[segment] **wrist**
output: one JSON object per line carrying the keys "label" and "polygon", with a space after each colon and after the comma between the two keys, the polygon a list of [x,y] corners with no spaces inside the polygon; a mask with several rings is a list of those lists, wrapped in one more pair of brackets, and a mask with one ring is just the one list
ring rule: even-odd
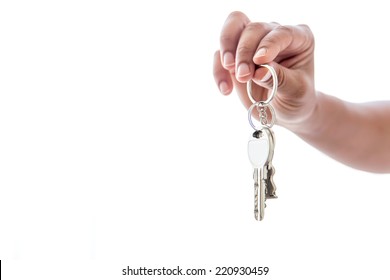
{"label": "wrist", "polygon": [[305,138],[310,137],[310,138],[322,135],[333,125],[332,123],[338,119],[337,115],[338,113],[335,109],[335,98],[324,94],[324,93],[317,91],[312,95],[313,99],[310,101],[305,103],[310,105],[301,113],[301,117],[298,119],[294,119],[294,121],[286,122],[282,125],[287,129],[300,136]]}

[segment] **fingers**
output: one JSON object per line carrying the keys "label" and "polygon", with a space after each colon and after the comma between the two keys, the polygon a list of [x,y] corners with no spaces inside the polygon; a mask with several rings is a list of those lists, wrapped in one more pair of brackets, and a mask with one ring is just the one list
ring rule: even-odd
{"label": "fingers", "polygon": [[245,14],[238,12],[233,12],[227,18],[221,32],[220,41],[220,50],[221,60],[224,68],[231,71],[234,71],[236,63],[235,64],[236,51],[238,42],[240,38],[242,32],[245,28],[249,21]]}
{"label": "fingers", "polygon": [[214,78],[220,90],[223,94],[229,94],[235,86],[244,104],[248,103],[246,96],[246,89],[244,84],[252,79],[262,87],[256,87],[254,94],[263,97],[266,91],[264,88],[272,88],[273,81],[270,74],[267,69],[258,66],[262,64],[269,64],[273,66],[277,73],[279,81],[279,89],[287,92],[293,91],[301,86],[297,82],[301,83],[303,78],[300,75],[300,71],[293,71],[298,69],[305,70],[310,74],[313,70],[306,67],[313,67],[311,62],[314,45],[314,38],[309,28],[305,25],[289,26],[283,26],[277,23],[251,23],[246,15],[240,12],[233,12],[228,17],[222,29],[220,39],[220,51],[215,53],[214,58]]}
{"label": "fingers", "polygon": [[240,38],[241,34],[249,20],[246,15],[240,12],[233,12],[227,18],[223,27],[220,38],[220,51],[217,51],[214,55],[214,63],[213,72],[215,81],[219,89],[222,94],[227,95],[231,93],[233,89],[233,83],[231,75],[234,75],[235,71],[235,60],[237,44]]}
{"label": "fingers", "polygon": [[228,17],[222,29],[220,39],[220,54],[222,66],[227,70],[228,70],[232,73],[234,72],[238,81],[244,83],[250,80],[253,76],[256,66],[253,60],[255,54],[262,39],[274,28],[279,25],[276,23],[251,23],[246,15],[240,12],[233,12]]}
{"label": "fingers", "polygon": [[262,39],[267,33],[271,31],[272,25],[263,23],[249,23],[246,27],[242,32],[241,36],[238,42],[236,54],[236,77],[239,82],[246,82],[250,80],[253,76],[256,66],[253,60],[254,55],[257,48]]}
{"label": "fingers", "polygon": [[[303,72],[290,69],[282,65],[275,62],[271,62],[267,64],[272,66],[276,72],[278,83],[278,92],[282,93],[285,100],[289,100],[292,104],[297,100],[303,96],[307,89],[307,82],[305,82],[305,76],[301,74]],[[256,84],[260,85],[259,89],[260,88],[271,90],[273,87],[274,80],[272,76],[269,71],[265,68],[259,68],[255,73],[253,80]],[[262,98],[255,100],[264,100],[264,98],[268,98],[263,96]],[[261,71],[260,75],[256,72]],[[262,74],[266,71],[266,75]]]}
{"label": "fingers", "polygon": [[[314,46],[314,41],[313,36],[308,27],[304,25],[292,26],[283,26],[279,25],[274,28],[261,39],[253,59],[254,64],[261,64],[268,63],[274,60],[279,62],[305,52],[307,50],[311,50]],[[292,65],[283,64],[288,67]]]}
{"label": "fingers", "polygon": [[[307,53],[313,52],[314,46],[314,38],[309,28],[304,25],[300,25],[296,26],[278,26],[264,36],[260,42],[257,50],[253,58],[254,63],[259,64],[269,64],[274,67],[278,77],[278,86],[281,91],[292,89],[302,88],[303,81],[296,69],[302,68],[304,64],[307,64],[307,59],[303,59]],[[268,70],[264,68],[260,68],[255,71],[253,78],[254,82],[263,87],[272,88],[273,81]],[[308,65],[312,67],[312,63]],[[301,92],[302,90],[297,91]]]}
{"label": "fingers", "polygon": [[[271,62],[267,64],[271,66],[272,66],[275,70],[278,82],[278,89],[283,91],[283,90],[286,86],[286,84],[291,87],[291,81],[290,83],[286,83],[288,77],[292,78],[293,72],[290,70],[275,62]],[[253,80],[254,82],[262,87],[269,89],[272,89],[274,81],[274,80],[269,70],[263,67],[259,67],[261,68],[257,69],[254,75]],[[293,82],[296,79],[292,79]]]}
{"label": "fingers", "polygon": [[232,80],[230,74],[230,72],[223,67],[221,61],[220,51],[216,51],[214,55],[214,59],[213,72],[215,81],[219,89],[222,94],[227,95],[231,93],[233,89],[233,85]]}

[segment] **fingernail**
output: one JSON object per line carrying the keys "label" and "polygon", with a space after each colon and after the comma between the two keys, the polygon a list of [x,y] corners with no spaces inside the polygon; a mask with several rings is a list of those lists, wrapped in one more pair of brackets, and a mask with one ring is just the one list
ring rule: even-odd
{"label": "fingernail", "polygon": [[261,82],[266,82],[270,79],[271,75],[271,73],[272,72],[268,71],[267,72],[264,76],[260,81]]}
{"label": "fingernail", "polygon": [[266,55],[267,51],[268,50],[264,47],[261,48],[256,52],[255,57],[261,57]]}
{"label": "fingernail", "polygon": [[223,57],[223,63],[225,67],[230,67],[234,65],[235,64],[234,59],[234,57],[232,53],[228,52],[226,52]]}
{"label": "fingernail", "polygon": [[227,94],[229,91],[228,84],[224,81],[222,81],[219,85],[220,92],[223,94]]}
{"label": "fingernail", "polygon": [[238,68],[237,71],[237,75],[238,77],[242,77],[246,76],[250,74],[250,72],[248,64],[244,63],[241,63]]}

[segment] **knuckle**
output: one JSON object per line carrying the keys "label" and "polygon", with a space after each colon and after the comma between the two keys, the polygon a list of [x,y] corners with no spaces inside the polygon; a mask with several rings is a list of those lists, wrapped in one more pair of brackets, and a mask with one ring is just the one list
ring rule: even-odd
{"label": "knuckle", "polygon": [[258,31],[267,29],[266,25],[265,23],[257,22],[253,22],[249,23],[246,27],[246,29],[249,31]]}
{"label": "knuckle", "polygon": [[284,25],[279,25],[272,29],[272,30],[262,41],[262,45],[266,47],[275,46],[279,46],[281,43],[284,44],[289,41],[291,41],[294,35],[294,31],[292,27]]}
{"label": "knuckle", "polygon": [[314,37],[313,33],[311,29],[308,25],[304,24],[300,24],[296,26],[301,29],[308,37],[313,38],[314,38]]}
{"label": "knuckle", "polygon": [[304,40],[303,46],[310,49],[310,48],[314,47],[314,37],[313,33],[308,25],[304,24],[299,24],[301,25],[297,25],[297,28],[299,28],[301,34],[303,34],[302,36]]}
{"label": "knuckle", "polygon": [[247,57],[251,55],[254,51],[254,49],[249,46],[245,44],[240,44],[237,48],[237,56],[242,57],[240,58],[245,57]]}
{"label": "knuckle", "polygon": [[277,27],[275,26],[280,26],[281,24],[277,22],[273,21],[269,23],[272,24],[270,25]]}
{"label": "knuckle", "polygon": [[298,24],[297,26],[307,31],[311,32],[311,30],[309,26],[305,24]]}
{"label": "knuckle", "polygon": [[305,32],[305,33],[307,37],[310,41],[314,41],[314,35],[312,31],[308,25],[302,24],[303,25],[299,25]]}
{"label": "knuckle", "polygon": [[230,13],[228,17],[228,19],[230,18],[245,17],[245,14],[239,11],[234,11]]}
{"label": "knuckle", "polygon": [[291,27],[284,25],[280,25],[276,26],[274,30],[278,32],[283,33],[291,34],[292,32],[292,31]]}

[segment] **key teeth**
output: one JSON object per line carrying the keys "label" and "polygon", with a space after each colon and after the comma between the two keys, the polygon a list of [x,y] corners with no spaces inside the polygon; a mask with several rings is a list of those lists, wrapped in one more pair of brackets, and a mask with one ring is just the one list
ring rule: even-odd
{"label": "key teeth", "polygon": [[277,197],[276,192],[276,188],[275,184],[273,180],[273,177],[275,173],[275,169],[272,164],[271,161],[266,168],[267,170],[267,175],[266,182],[267,190],[266,188],[267,193],[266,197],[272,199],[276,199]]}

